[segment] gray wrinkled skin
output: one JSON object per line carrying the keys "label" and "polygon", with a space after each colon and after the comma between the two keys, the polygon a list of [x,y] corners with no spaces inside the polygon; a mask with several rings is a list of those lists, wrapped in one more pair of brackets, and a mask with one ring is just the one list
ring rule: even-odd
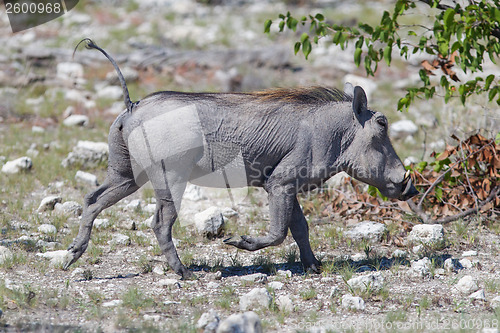
{"label": "gray wrinkled skin", "polygon": [[387,133],[388,124],[384,114],[368,110],[365,92],[359,87],[347,86],[346,92],[319,87],[244,94],[226,94],[159,92],[145,98],[120,114],[110,128],[109,139],[109,159],[107,178],[100,187],[85,196],[83,212],[79,232],[69,249],[70,254],[64,266],[68,267],[82,255],[88,246],[93,222],[100,212],[136,191],[149,180],[153,185],[157,202],[153,225],[154,232],[171,268],[184,278],[192,278],[192,274],[180,261],[172,239],[172,227],[177,217],[186,182],[215,187],[255,186],[264,188],[268,193],[271,220],[268,234],[260,237],[244,236],[227,239],[226,244],[252,251],[282,243],[289,230],[299,247],[301,260],[305,270],[319,272],[320,263],[315,257],[309,244],[308,225],[296,197],[297,193],[320,186],[334,174],[344,170],[353,177],[376,187],[387,197],[407,200],[418,193],[405,173],[405,169],[390,143]]}

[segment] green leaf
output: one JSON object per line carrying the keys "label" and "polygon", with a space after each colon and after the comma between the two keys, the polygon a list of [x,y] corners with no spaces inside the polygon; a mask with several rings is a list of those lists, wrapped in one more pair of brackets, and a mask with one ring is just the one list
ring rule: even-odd
{"label": "green leaf", "polygon": [[495,97],[498,92],[498,86],[493,87],[491,90],[490,90],[488,95],[489,101],[492,101]]}
{"label": "green leaf", "polygon": [[391,61],[392,49],[392,45],[388,45],[384,48],[383,55],[383,56],[388,66],[390,66]]}
{"label": "green leaf", "polygon": [[307,33],[303,33],[301,36],[300,41],[302,43],[307,39],[309,39],[309,35]]}
{"label": "green leaf", "polygon": [[298,20],[292,17],[289,17],[287,21],[287,27],[293,31],[294,31],[295,33],[296,29],[298,23]]}
{"label": "green leaf", "polygon": [[309,39],[306,39],[302,44],[302,50],[304,55],[307,60],[310,53],[311,53],[312,47],[312,46]]}
{"label": "green leaf", "polygon": [[321,14],[319,13],[315,15],[315,18],[319,21],[324,21],[324,16]]}
{"label": "green leaf", "polygon": [[280,21],[279,26],[279,31],[282,32],[284,30],[285,22],[286,21]]}
{"label": "green leaf", "polygon": [[452,8],[448,8],[445,12],[443,16],[444,27],[448,30],[449,30],[452,25],[454,20],[455,10]]}
{"label": "green leaf", "polygon": [[424,171],[428,164],[428,162],[424,161],[420,162],[416,165],[417,170],[421,173]]}
{"label": "green leaf", "polygon": [[409,103],[409,99],[405,97],[404,97],[400,99],[399,98],[398,104],[397,106],[398,110],[402,110],[404,106],[405,107],[408,107]]}
{"label": "green leaf", "polygon": [[372,33],[373,35],[373,29],[370,25],[366,24],[359,24],[359,28],[366,32],[367,33],[371,35]]}
{"label": "green leaf", "polygon": [[356,66],[358,67],[360,66],[362,50],[361,48],[356,48],[354,54],[354,61]]}
{"label": "green leaf", "polygon": [[490,87],[495,77],[496,76],[492,74],[488,76],[485,81],[484,89],[485,91],[489,90]]}
{"label": "green leaf", "polygon": [[264,33],[268,33],[270,32],[270,28],[272,24],[272,20],[268,19],[270,20],[266,20],[264,26]]}
{"label": "green leaf", "polygon": [[342,34],[342,32],[341,31],[337,31],[337,32],[334,36],[332,40],[333,43],[337,45],[339,44]]}
{"label": "green leaf", "polygon": [[442,188],[438,187],[436,187],[434,191],[435,191],[435,195],[438,200],[441,201],[443,196],[443,192]]}
{"label": "green leaf", "polygon": [[298,53],[301,47],[301,43],[300,42],[296,42],[294,46],[294,51],[295,55]]}

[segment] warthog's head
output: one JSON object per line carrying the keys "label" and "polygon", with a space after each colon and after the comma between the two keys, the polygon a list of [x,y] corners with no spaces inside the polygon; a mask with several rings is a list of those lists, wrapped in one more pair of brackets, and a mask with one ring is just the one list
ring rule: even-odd
{"label": "warthog's head", "polygon": [[355,178],[379,189],[382,194],[390,198],[396,198],[400,200],[407,200],[419,193],[413,185],[410,176],[410,172],[405,169],[400,159],[396,153],[392,145],[388,136],[388,122],[386,117],[382,113],[372,111],[367,108],[367,99],[364,91],[360,86],[353,89],[349,84],[346,88],[346,93],[351,94],[353,98],[352,106],[354,115],[354,125],[350,134],[352,141],[344,154],[344,164],[349,175]]}

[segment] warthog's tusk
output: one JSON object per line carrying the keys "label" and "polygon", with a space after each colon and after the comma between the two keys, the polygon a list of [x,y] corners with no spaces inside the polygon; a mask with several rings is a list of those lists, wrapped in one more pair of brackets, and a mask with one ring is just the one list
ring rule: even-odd
{"label": "warthog's tusk", "polygon": [[403,182],[406,184],[410,178],[410,170],[407,170],[405,173],[404,177]]}

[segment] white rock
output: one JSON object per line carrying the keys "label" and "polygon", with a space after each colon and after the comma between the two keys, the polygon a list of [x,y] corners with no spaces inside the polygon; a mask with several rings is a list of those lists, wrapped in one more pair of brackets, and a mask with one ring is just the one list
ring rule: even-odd
{"label": "white rock", "polygon": [[150,321],[159,322],[161,319],[162,318],[161,315],[153,315],[145,314],[144,313],[143,318],[146,321]]}
{"label": "white rock", "polygon": [[395,122],[390,125],[390,135],[392,138],[399,139],[404,139],[409,136],[412,136],[417,133],[418,129],[417,125],[410,120],[401,120],[396,122]]}
{"label": "white rock", "polygon": [[71,115],[64,119],[63,121],[63,125],[70,127],[77,126],[87,126],[89,123],[89,119],[86,115],[82,115],[78,114],[79,115]]}
{"label": "white rock", "polygon": [[12,253],[7,247],[1,246],[0,247],[0,264],[2,264],[7,261],[11,260],[13,258],[13,254]]}
{"label": "white rock", "polygon": [[153,269],[153,273],[159,275],[165,275],[165,273],[163,265],[155,265]]}
{"label": "white rock", "polygon": [[245,294],[240,297],[239,305],[241,311],[246,311],[250,309],[261,307],[267,309],[272,301],[272,297],[269,293],[265,288],[254,288],[249,292]]}
{"label": "white rock", "polygon": [[215,331],[219,324],[220,320],[220,318],[218,314],[214,309],[210,309],[209,311],[202,314],[196,324],[196,328],[200,330],[204,330],[204,332],[215,332]]}
{"label": "white rock", "polygon": [[359,261],[366,260],[367,258],[366,254],[364,253],[356,253],[351,256],[351,260],[356,262]]}
{"label": "white rock", "polygon": [[294,308],[293,303],[291,299],[288,295],[281,295],[276,299],[276,303],[280,311],[289,313],[293,312]]}
{"label": "white rock", "polygon": [[408,254],[406,251],[399,249],[397,249],[393,252],[392,257],[395,258],[403,259],[405,258],[409,255]]}
{"label": "white rock", "polygon": [[364,310],[365,308],[365,304],[362,298],[360,297],[349,295],[347,294],[342,296],[342,300],[341,305],[344,308],[349,309],[360,310]]}
{"label": "white rock", "polygon": [[4,173],[10,174],[14,174],[18,173],[22,171],[26,171],[31,169],[33,164],[31,158],[25,156],[11,161],[6,162],[2,167],[1,171]]}
{"label": "white rock", "polygon": [[495,309],[500,308],[500,296],[497,296],[492,299],[491,298],[490,304],[491,308]]}
{"label": "white rock", "polygon": [[41,202],[39,206],[37,211],[40,212],[49,210],[53,210],[55,205],[58,203],[60,203],[62,200],[61,196],[53,195],[51,196],[45,197]]}
{"label": "white rock", "polygon": [[109,242],[110,244],[123,245],[127,246],[131,244],[131,242],[130,237],[122,234],[114,234],[112,239]]}
{"label": "white rock", "polygon": [[477,300],[486,301],[486,298],[485,293],[483,289],[481,289],[473,293],[468,296],[470,299]]}
{"label": "white rock", "polygon": [[379,291],[383,288],[384,284],[384,279],[380,272],[375,273],[371,273],[367,275],[364,275],[352,278],[347,281],[347,284],[355,291],[359,291],[363,292],[367,290]]}
{"label": "white rock", "polygon": [[413,156],[409,156],[406,158],[405,159],[403,163],[406,166],[410,166],[411,164],[415,164],[419,162],[419,159]]}
{"label": "white rock", "polygon": [[421,243],[432,246],[440,246],[444,245],[444,235],[443,226],[439,224],[420,224],[414,226],[408,237],[408,241],[416,243]]}
{"label": "white rock", "polygon": [[221,284],[214,281],[211,281],[207,283],[206,287],[209,289],[218,289],[220,285]]}
{"label": "white rock", "polygon": [[57,64],[56,73],[56,75],[60,78],[65,79],[69,79],[82,78],[84,73],[84,70],[82,65],[78,63],[70,62],[62,62]]}
{"label": "white rock", "polygon": [[225,218],[229,218],[240,215],[239,214],[239,213],[231,208],[227,207],[226,207],[222,209],[222,213],[224,217]]}
{"label": "white rock", "polygon": [[268,286],[275,290],[281,290],[283,288],[284,284],[281,282],[277,281],[273,281],[269,283]]}
{"label": "white rock", "polygon": [[152,227],[154,220],[154,215],[150,217],[142,222],[142,226],[143,225],[149,228],[153,228]]}
{"label": "white rock", "polygon": [[38,227],[38,231],[44,234],[55,234],[57,233],[57,229],[54,225],[50,224],[43,224]]}
{"label": "white rock", "polygon": [[[135,81],[139,78],[139,75],[137,71],[130,67],[126,66],[121,69],[122,74],[124,78],[127,83]],[[119,85],[120,84],[119,80],[115,71],[114,70],[109,72],[106,75],[106,81],[111,84],[115,84]]]}
{"label": "white rock", "polygon": [[278,276],[283,276],[287,278],[291,278],[292,276],[292,272],[289,270],[278,270],[277,273]]}
{"label": "white rock", "polygon": [[224,320],[220,322],[220,323],[215,333],[263,333],[261,322],[257,314],[252,311],[248,311],[240,314],[233,314]]}
{"label": "white rock", "polygon": [[100,229],[104,229],[109,227],[110,226],[110,222],[109,219],[104,218],[102,219],[95,219],[93,224],[95,228]]}
{"label": "white rock", "polygon": [[338,287],[337,286],[333,286],[330,291],[329,296],[329,298],[332,298],[336,296],[340,291]]}
{"label": "white rock", "polygon": [[267,275],[262,273],[255,273],[253,274],[245,275],[241,277],[241,280],[259,283],[266,283],[267,281]]}
{"label": "white rock", "polygon": [[98,182],[97,178],[98,177],[93,174],[79,170],[76,172],[75,179],[76,181],[82,183],[92,186],[98,186]]}
{"label": "white rock", "polygon": [[445,260],[443,264],[443,267],[446,272],[452,272],[456,270],[455,264],[452,258],[449,258]]}
{"label": "white rock", "polygon": [[411,265],[411,270],[419,276],[424,277],[430,274],[431,262],[430,258],[425,257],[424,258],[412,262]]}
{"label": "white rock", "polygon": [[83,268],[79,267],[75,268],[71,273],[71,277],[73,278],[78,277],[82,277],[85,271]]}
{"label": "white rock", "polygon": [[45,131],[46,130],[42,127],[38,126],[32,126],[32,132],[35,133],[44,133]]}
{"label": "white rock", "polygon": [[478,254],[478,252],[474,250],[469,250],[471,251],[465,251],[462,253],[462,257],[466,257],[477,256]]}
{"label": "white rock", "polygon": [[121,300],[113,300],[106,302],[102,303],[102,306],[105,307],[115,307],[120,305],[124,302]]}
{"label": "white rock", "polygon": [[131,201],[125,206],[125,210],[128,211],[135,211],[141,208],[141,203],[143,202],[139,199],[135,199]]}
{"label": "white rock", "polygon": [[44,253],[37,253],[36,256],[42,257],[42,258],[51,260],[50,261],[50,265],[54,267],[58,267],[63,265],[66,260],[67,256],[72,256],[72,252],[65,250],[59,250],[57,251],[48,251]]}
{"label": "white rock", "polygon": [[116,100],[121,99],[123,95],[123,91],[121,87],[117,86],[106,86],[99,89],[96,93],[97,98],[102,98]]}
{"label": "white rock", "polygon": [[425,249],[424,245],[420,244],[418,245],[417,245],[413,247],[412,248],[412,253],[417,254],[418,254],[422,253]]}
{"label": "white rock", "polygon": [[183,199],[189,200],[191,201],[195,201],[195,202],[200,200],[207,199],[206,198],[203,193],[203,190],[199,186],[191,184],[187,184],[185,191],[183,195]]}
{"label": "white rock", "polygon": [[479,288],[477,284],[474,280],[472,276],[468,275],[466,275],[460,279],[455,286],[455,288],[459,291],[464,294],[468,294],[473,293],[473,292],[478,290]]}
{"label": "white rock", "polygon": [[162,279],[158,281],[157,284],[160,287],[168,287],[181,288],[181,285],[178,280],[174,279]]}
{"label": "white rock", "polygon": [[218,236],[221,232],[224,224],[224,219],[220,209],[214,206],[194,215],[194,219],[196,228],[204,235],[209,238],[213,238]]}
{"label": "white rock", "polygon": [[143,212],[148,213],[155,213],[156,209],[156,204],[148,204],[146,205],[142,208]]}
{"label": "white rock", "polygon": [[465,268],[469,269],[473,267],[473,263],[471,262],[472,261],[466,258],[463,258],[459,260],[460,265]]}
{"label": "white rock", "polygon": [[57,242],[49,242],[39,239],[36,243],[36,247],[45,249],[46,250],[54,250],[56,247],[57,246],[61,244]]}
{"label": "white rock", "polygon": [[363,77],[351,74],[346,74],[343,79],[344,83],[351,83],[354,87],[357,86],[361,86],[364,90],[368,99],[369,100],[370,100],[372,95],[376,90],[378,86],[376,82],[370,79]]}
{"label": "white rock", "polygon": [[69,201],[62,203],[56,203],[54,207],[55,211],[61,214],[68,215],[72,215],[76,217],[80,216],[81,215],[83,210],[82,206],[78,203],[74,201]]}
{"label": "white rock", "polygon": [[74,165],[80,165],[85,168],[90,168],[98,166],[99,164],[107,162],[108,157],[109,153],[109,148],[107,143],[103,142],[82,141],[78,141],[77,145],[73,149],[68,155],[62,162],[61,165],[64,167],[70,167]]}
{"label": "white rock", "polygon": [[352,229],[345,232],[345,236],[346,236],[354,241],[358,242],[364,239],[373,243],[375,242],[379,242],[384,234],[387,230],[385,224],[369,221],[366,221],[358,223]]}

